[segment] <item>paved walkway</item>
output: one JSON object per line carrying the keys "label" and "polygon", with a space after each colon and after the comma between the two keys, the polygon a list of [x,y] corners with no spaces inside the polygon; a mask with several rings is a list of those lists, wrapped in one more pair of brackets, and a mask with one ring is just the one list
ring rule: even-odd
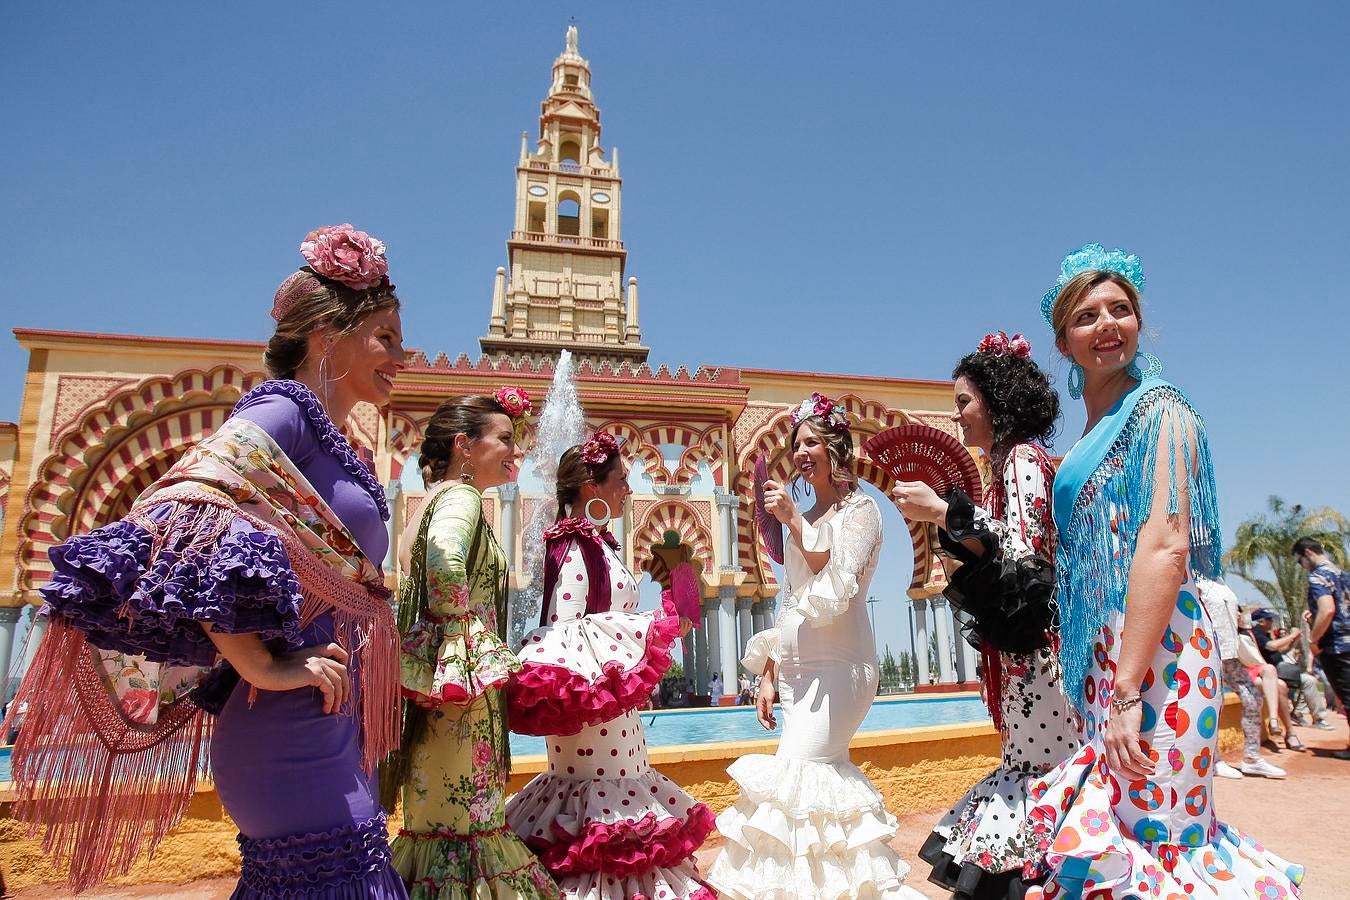
{"label": "paved walkway", "polygon": [[[1253,778],[1238,780],[1215,778],[1217,806],[1224,821],[1250,833],[1285,858],[1303,863],[1307,869],[1302,895],[1305,900],[1339,900],[1347,896],[1343,830],[1335,824],[1344,821],[1346,796],[1350,796],[1350,763],[1325,755],[1328,751],[1347,747],[1347,720],[1335,714],[1333,732],[1301,727],[1295,730],[1310,749],[1307,753],[1265,751],[1268,759],[1289,771],[1289,777],[1281,781]],[[81,900],[131,900],[135,898],[157,898],[177,900],[227,900],[234,887],[233,880],[211,879],[184,885],[149,885],[92,891],[81,896]],[[917,849],[943,810],[911,815],[901,819],[901,834],[891,845],[913,866],[910,885],[934,900],[945,900],[951,895],[926,882],[927,866],[917,858]],[[32,888],[16,892],[17,900],[56,900],[68,897],[68,890],[55,888]],[[705,872],[718,848],[715,841],[698,852],[699,869]]]}

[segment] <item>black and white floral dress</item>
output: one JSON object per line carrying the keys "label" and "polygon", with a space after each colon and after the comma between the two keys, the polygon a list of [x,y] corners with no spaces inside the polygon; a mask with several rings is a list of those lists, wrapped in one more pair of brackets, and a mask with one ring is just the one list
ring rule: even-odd
{"label": "black and white floral dress", "polygon": [[[1078,719],[1062,690],[1050,595],[1055,540],[1050,501],[1054,470],[1046,451],[1033,444],[1020,444],[1009,453],[1001,477],[988,488],[981,507],[953,502],[943,546],[955,546],[954,537],[979,538],[991,550],[977,563],[965,563],[982,571],[982,576],[953,577],[953,586],[964,587],[970,594],[951,600],[976,616],[971,638],[981,651],[986,698],[1001,736],[1001,765],[973,787],[938,823],[919,855],[934,867],[929,879],[963,897],[1020,897],[1024,889],[1020,876],[1023,865],[1039,856],[1037,844],[1025,823],[1031,805],[1027,792],[1033,779],[1051,770],[1079,746]],[[1008,633],[1023,633],[1027,642],[1044,644],[1020,653],[999,648]]]}

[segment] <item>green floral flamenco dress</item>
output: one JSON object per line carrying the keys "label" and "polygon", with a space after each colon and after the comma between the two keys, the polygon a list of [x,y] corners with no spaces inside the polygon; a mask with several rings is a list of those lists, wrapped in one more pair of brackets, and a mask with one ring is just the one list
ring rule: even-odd
{"label": "green floral flamenco dress", "polygon": [[504,797],[510,762],[502,688],[519,663],[505,644],[507,561],[482,513],[481,495],[472,485],[458,484],[441,490],[427,505],[411,553],[411,570],[400,591],[401,687],[405,700],[403,748],[387,772],[393,787],[402,789],[404,827],[392,844],[394,867],[407,885],[412,900],[497,900],[559,897],[557,887],[531,852],[505,824]]}

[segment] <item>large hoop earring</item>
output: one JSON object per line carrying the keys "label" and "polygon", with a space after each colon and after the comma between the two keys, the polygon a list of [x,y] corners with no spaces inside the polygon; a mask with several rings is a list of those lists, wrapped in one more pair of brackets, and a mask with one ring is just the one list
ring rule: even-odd
{"label": "large hoop earring", "polygon": [[[1153,353],[1137,352],[1128,369],[1128,373],[1132,378],[1141,381],[1159,377],[1164,369],[1161,362]],[[1147,368],[1141,371],[1139,364],[1141,357],[1147,364]]]}
{"label": "large hoop earring", "polygon": [[1076,362],[1071,365],[1066,387],[1069,395],[1073,400],[1081,399],[1083,395],[1085,376],[1085,372],[1082,366]]}
{"label": "large hoop earring", "polygon": [[473,478],[474,472],[473,466],[468,463],[462,463],[459,478],[462,483],[471,483]]}
{"label": "large hoop earring", "polygon": [[[602,498],[598,497],[594,497],[587,501],[583,508],[584,514],[587,519],[598,528],[602,528],[608,525],[612,517],[612,511],[610,505]],[[590,511],[592,504],[598,502],[605,508],[602,517],[593,516]]]}

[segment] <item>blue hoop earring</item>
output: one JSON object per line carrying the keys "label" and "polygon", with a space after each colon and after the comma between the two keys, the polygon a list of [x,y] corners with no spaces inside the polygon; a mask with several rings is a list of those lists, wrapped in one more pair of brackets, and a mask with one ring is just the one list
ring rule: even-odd
{"label": "blue hoop earring", "polygon": [[1083,394],[1085,375],[1083,367],[1075,362],[1071,366],[1066,386],[1068,393],[1073,400],[1081,399]]}
{"label": "blue hoop earring", "polygon": [[[1164,369],[1160,360],[1153,354],[1141,351],[1136,353],[1135,357],[1128,368],[1128,373],[1130,377],[1140,381],[1159,377]],[[1141,358],[1148,364],[1146,369],[1140,371],[1139,362]]]}

